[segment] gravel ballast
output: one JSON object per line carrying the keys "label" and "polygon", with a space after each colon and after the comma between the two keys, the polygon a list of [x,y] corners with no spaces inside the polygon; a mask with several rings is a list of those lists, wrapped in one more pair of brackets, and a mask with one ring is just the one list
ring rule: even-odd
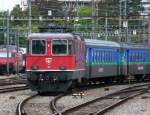
{"label": "gravel ballast", "polygon": [[[71,95],[67,96],[64,97],[59,100],[56,105],[57,105],[60,110],[64,110],[78,105],[94,99],[117,91],[126,88],[130,86],[126,85],[118,85],[116,86],[112,86],[104,87],[88,90],[84,92],[86,94],[82,98],[79,96],[76,97]],[[132,100],[130,100],[126,103],[114,109],[110,112],[108,112],[104,115],[150,115],[150,109],[149,111],[150,105],[150,93],[147,93],[143,95],[137,97]],[[15,115],[17,105],[20,102],[24,99],[36,93],[30,90],[24,90],[20,91],[12,92],[0,94],[0,115]],[[24,106],[24,110],[27,111],[27,115],[50,115],[51,111],[50,112],[49,106],[50,100],[54,97],[50,96],[38,96],[38,97],[30,101]]]}
{"label": "gravel ballast", "polygon": [[34,92],[29,91],[31,90],[22,90],[24,91],[19,91],[7,93],[0,94],[0,115],[15,115],[16,110],[18,103],[24,99],[25,98],[26,98],[34,93]]}
{"label": "gravel ballast", "polygon": [[128,101],[122,105],[121,105],[117,107],[111,111],[106,113],[105,115],[150,115],[150,93],[145,93],[147,94],[144,94],[134,98],[134,99]]}

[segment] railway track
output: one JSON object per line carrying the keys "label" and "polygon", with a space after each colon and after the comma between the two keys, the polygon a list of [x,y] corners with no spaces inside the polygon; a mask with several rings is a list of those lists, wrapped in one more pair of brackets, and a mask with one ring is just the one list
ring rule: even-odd
{"label": "railway track", "polygon": [[63,97],[64,96],[66,95],[58,95],[60,96],[56,96],[53,100],[51,100],[50,104],[50,108],[54,114],[59,115],[61,115],[61,112],[57,109],[56,105],[56,101]]}
{"label": "railway track", "polygon": [[137,96],[147,92],[150,88],[150,84],[146,84],[142,85],[138,85],[130,87],[124,89],[111,94],[109,94],[105,96],[97,98],[93,100],[71,108],[65,108],[61,110],[57,108],[56,102],[63,96],[59,96],[55,98],[54,99],[51,105],[52,106],[54,106],[50,108],[53,109],[53,115],[101,115],[110,110],[122,104],[128,100],[133,98]]}
{"label": "railway track", "polygon": [[[37,98],[38,96],[41,98],[41,96],[39,96],[38,94],[34,94],[24,99],[24,100],[21,101],[18,105],[16,110],[16,115],[27,115],[28,111],[25,111],[25,105],[28,104],[28,101],[31,101],[33,99]],[[59,96],[48,96],[49,98],[55,98],[55,97],[58,98],[59,96],[62,96],[62,95],[59,95]],[[51,108],[51,104],[54,102],[51,100],[50,103],[48,104],[48,107],[50,107]],[[49,113],[51,115],[52,114],[53,110],[55,110],[55,109],[52,110],[52,109],[50,109],[50,111],[49,111],[50,113]],[[45,96],[43,97],[42,98],[44,98]],[[32,106],[33,107],[33,106]],[[48,108],[49,109],[49,108]]]}
{"label": "railway track", "polygon": [[7,88],[0,88],[0,93],[4,93],[16,91],[28,89],[30,88],[26,85],[22,85],[24,86],[15,86]]}
{"label": "railway track", "polygon": [[35,94],[25,99],[21,102],[18,104],[16,111],[16,115],[25,115],[26,114],[24,110],[23,111],[23,107],[27,102],[28,101],[33,98],[37,97],[38,95],[39,94]]}
{"label": "railway track", "polygon": [[[60,100],[59,99],[63,97],[64,96],[71,94],[69,93],[65,94],[63,94],[56,96],[52,96],[54,97],[50,102],[50,106],[49,104],[50,108],[50,111],[53,112],[49,114],[58,115],[68,114],[69,111],[73,111],[74,109],[74,108],[69,109],[65,110],[61,110],[61,112],[57,107],[56,102]],[[115,93],[109,95],[109,98],[108,96],[106,97],[101,97],[102,99],[111,98],[110,96],[117,95],[120,93],[122,93],[124,95],[123,93],[131,92],[132,90],[132,92],[137,91],[141,91],[144,89],[140,87],[146,87],[148,85],[150,85],[150,84],[145,84],[143,85],[134,85],[136,86],[126,88]],[[16,115],[23,115],[28,114],[25,112],[29,112],[24,110],[25,103],[26,105],[28,101],[40,95],[36,94],[34,95],[33,95],[27,98],[18,104],[16,112]],[[75,109],[77,112],[76,108],[80,108],[80,106],[82,106],[81,107],[86,105],[86,103],[84,104],[79,106],[75,107]],[[72,115],[72,113],[69,113],[69,115],[71,114]],[[91,103],[93,102],[89,102],[87,103]],[[96,100],[98,100],[97,98]],[[94,100],[93,101],[94,103]]]}
{"label": "railway track", "polygon": [[25,75],[26,76],[25,74],[19,74],[21,75],[16,75],[12,77],[0,78],[0,86],[10,85],[21,84],[26,84],[27,82]]}

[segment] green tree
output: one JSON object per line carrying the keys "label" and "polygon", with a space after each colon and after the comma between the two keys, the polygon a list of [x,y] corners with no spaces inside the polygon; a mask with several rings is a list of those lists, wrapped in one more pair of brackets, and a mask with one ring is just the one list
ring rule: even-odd
{"label": "green tree", "polygon": [[88,6],[81,6],[79,9],[79,16],[82,17],[90,17],[92,14],[92,8]]}
{"label": "green tree", "polygon": [[[125,11],[125,3],[124,1],[126,0],[106,0],[102,2],[97,3],[99,4],[98,5],[99,16],[105,16],[106,12],[107,12],[109,16],[119,16],[120,11],[119,9],[120,5],[120,1],[123,1],[121,2],[122,4],[122,15],[126,14],[124,13]],[[127,9],[127,14],[128,16],[135,15],[139,15],[139,11],[140,11],[144,10],[143,6],[141,4],[142,0],[127,0],[127,7],[126,11]]]}
{"label": "green tree", "polygon": [[[0,26],[3,26],[3,20],[0,20]],[[3,12],[0,12],[0,17],[3,18]]]}
{"label": "green tree", "polygon": [[[19,6],[21,5],[16,5],[11,12],[10,16],[11,14],[11,17],[15,18],[14,19],[18,18],[22,18],[23,16],[23,12],[21,7]],[[23,21],[21,20],[14,20],[12,24],[15,26],[16,25],[22,25],[23,23]]]}
{"label": "green tree", "polygon": [[4,44],[4,32],[7,30],[4,29],[5,23],[6,22],[4,18],[5,16],[5,12],[0,12],[0,19],[1,17],[0,24],[0,44]]}

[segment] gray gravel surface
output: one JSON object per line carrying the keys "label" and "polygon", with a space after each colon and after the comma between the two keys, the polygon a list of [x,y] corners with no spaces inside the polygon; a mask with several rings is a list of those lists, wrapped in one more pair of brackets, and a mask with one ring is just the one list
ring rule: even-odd
{"label": "gray gravel surface", "polygon": [[111,111],[106,113],[105,115],[150,115],[150,93],[145,93],[147,94],[144,94],[134,98],[134,99],[128,101],[122,105],[119,106]]}
{"label": "gray gravel surface", "polygon": [[35,92],[31,92],[30,90],[22,90],[24,91],[19,91],[7,93],[0,94],[0,115],[15,115],[17,104],[25,98],[33,94]]}

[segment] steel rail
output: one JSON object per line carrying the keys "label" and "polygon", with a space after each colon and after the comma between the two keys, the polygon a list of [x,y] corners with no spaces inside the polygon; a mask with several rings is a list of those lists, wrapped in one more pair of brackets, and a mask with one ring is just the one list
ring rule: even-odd
{"label": "steel rail", "polygon": [[25,90],[30,88],[27,86],[19,86],[17,87],[13,87],[0,89],[0,93],[15,92],[13,91]]}
{"label": "steel rail", "polygon": [[[58,112],[62,114],[58,114],[60,115],[64,115],[70,113],[70,112],[78,110],[78,109],[86,106],[90,104],[92,104],[98,101],[105,100],[103,99],[108,99],[108,97],[118,95],[120,94],[118,93],[123,94],[121,93],[126,93],[132,91],[130,92],[134,92],[133,89],[131,90],[128,88],[126,88],[126,90],[124,89],[125,92],[122,91],[124,90],[121,90],[117,92],[111,94],[105,95],[107,96],[100,97],[88,102],[82,104],[72,108],[61,111]],[[137,91],[137,93],[133,95],[130,95],[123,99],[122,98],[120,102],[119,100],[119,102],[114,104],[110,106],[105,108],[105,109],[95,112],[92,114],[90,115],[101,115],[101,114],[106,112],[111,109],[123,103],[123,102],[127,102],[126,101],[135,97],[142,94],[147,92],[149,90],[149,86],[148,88],[143,88],[143,91],[141,88],[134,91]],[[131,88],[139,87],[140,86],[135,86]],[[128,90],[127,89],[131,91],[125,91]],[[145,86],[144,84],[143,86]]]}
{"label": "steel rail", "polygon": [[57,96],[52,100],[51,99],[50,106],[51,111],[52,109],[53,115],[62,115],[60,111],[57,109],[56,102],[61,98],[64,96],[65,96],[65,94],[61,94]]}
{"label": "steel rail", "polygon": [[144,90],[139,92],[131,96],[127,97],[124,99],[123,99],[120,101],[105,108],[92,114],[93,115],[102,115],[112,109],[120,105],[133,98],[139,95],[146,93],[148,89],[146,89]]}
{"label": "steel rail", "polygon": [[25,111],[23,111],[23,107],[26,102],[35,97],[39,95],[37,94],[35,94],[33,95],[29,97],[28,97],[19,103],[16,110],[16,115],[25,115]]}

